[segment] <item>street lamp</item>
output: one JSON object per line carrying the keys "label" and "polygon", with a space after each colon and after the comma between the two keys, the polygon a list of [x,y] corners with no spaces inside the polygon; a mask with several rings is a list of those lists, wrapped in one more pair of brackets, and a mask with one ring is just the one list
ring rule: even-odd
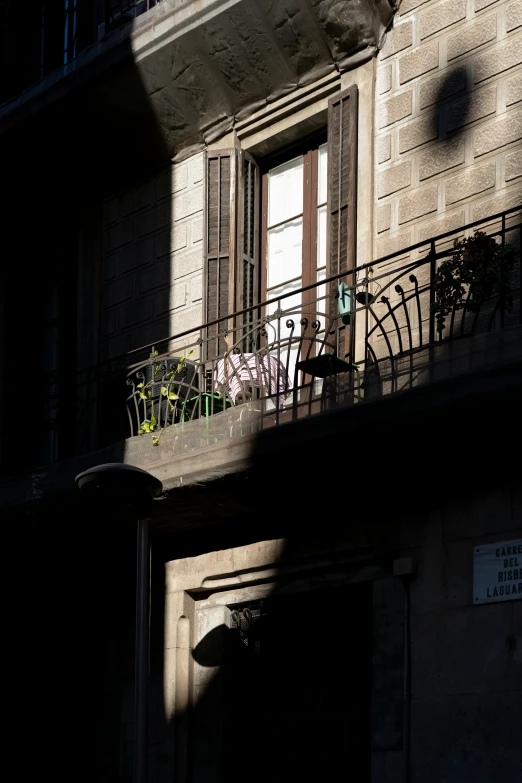
{"label": "street lamp", "polygon": [[130,465],[115,463],[108,463],[96,466],[76,476],[75,481],[78,488],[83,494],[101,504],[109,501],[121,507],[128,505],[134,507],[137,517],[136,599],[135,658],[134,742],[134,783],[145,783],[147,770],[147,707],[149,656],[150,580],[150,520],[148,516],[153,499],[161,493],[163,488],[161,481],[142,469]]}

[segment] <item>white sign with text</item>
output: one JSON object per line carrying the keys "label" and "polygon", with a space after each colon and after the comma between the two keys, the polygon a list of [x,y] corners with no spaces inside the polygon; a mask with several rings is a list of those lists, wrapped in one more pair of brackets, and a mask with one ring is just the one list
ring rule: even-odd
{"label": "white sign with text", "polygon": [[479,604],[510,600],[522,599],[522,539],[500,542],[475,547],[474,552],[473,583],[473,603]]}

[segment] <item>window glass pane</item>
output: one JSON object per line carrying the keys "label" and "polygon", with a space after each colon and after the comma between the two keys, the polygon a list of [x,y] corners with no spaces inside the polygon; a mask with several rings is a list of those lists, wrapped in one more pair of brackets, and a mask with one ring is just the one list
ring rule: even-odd
{"label": "window glass pane", "polygon": [[316,267],[319,268],[326,266],[326,251],[327,229],[327,207],[323,206],[318,208],[317,223],[317,252]]}
{"label": "window glass pane", "polygon": [[318,193],[317,204],[325,204],[327,200],[327,152],[328,146],[325,144],[319,147],[318,154]]}
{"label": "window glass pane", "polygon": [[[302,278],[297,279],[283,284],[268,291],[267,295],[269,299],[272,299],[296,292],[293,296],[288,296],[280,302],[281,309],[285,312],[295,308],[296,314],[296,318],[301,319],[301,294],[300,290],[302,286]],[[276,302],[267,307],[268,314],[274,312],[278,308],[278,303]],[[293,314],[287,317],[294,317]]]}
{"label": "window glass pane", "polygon": [[272,226],[302,213],[303,209],[303,158],[302,156],[271,170],[268,175],[268,227]]}
{"label": "window glass pane", "polygon": [[296,220],[290,221],[279,227],[268,231],[267,264],[267,287],[272,288],[296,277],[301,277],[302,263],[302,217]]}

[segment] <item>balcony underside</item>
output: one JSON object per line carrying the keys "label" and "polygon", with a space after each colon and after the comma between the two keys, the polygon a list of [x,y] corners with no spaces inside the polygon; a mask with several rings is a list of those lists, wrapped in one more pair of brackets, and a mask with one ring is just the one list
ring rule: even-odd
{"label": "balcony underside", "polygon": [[[124,446],[124,462],[145,468],[164,482],[164,496],[153,505],[155,535],[185,540],[186,555],[197,552],[199,531],[206,529],[211,539],[215,528],[217,549],[262,537],[283,537],[299,523],[300,516],[318,512],[321,528],[337,524],[339,511],[347,524],[351,514],[368,513],[367,505],[378,484],[379,497],[397,497],[398,488],[408,489],[400,503],[405,507],[423,498],[436,466],[448,477],[438,485],[437,493],[458,491],[459,477],[478,482],[517,470],[517,459],[508,458],[509,449],[520,440],[521,430],[519,408],[522,392],[521,327],[518,331],[518,359],[453,377],[357,406],[342,406],[323,415],[299,420],[293,424],[259,431],[259,417],[252,402],[215,416],[213,421],[198,420],[166,431],[161,449],[154,449],[146,439],[135,437],[92,454],[26,472],[1,483],[3,516],[25,524],[59,514],[75,525],[85,517],[74,482],[75,475],[93,465],[118,460]],[[276,495],[270,487],[277,476],[279,483]],[[172,557],[185,556],[179,546]]]}
{"label": "balcony underside", "polygon": [[[104,128],[118,140],[132,138],[133,157],[151,156],[151,151],[143,148],[155,143],[149,132],[152,119],[160,130],[161,140],[159,147],[167,157],[173,157],[179,150],[208,142],[224,133],[255,110],[334,71],[346,69],[372,56],[393,16],[389,0],[284,0],[206,0],[181,4],[176,0],[164,0],[132,23],[113,32],[83,52],[69,64],[32,87],[0,109],[0,132],[15,126],[18,120],[29,117],[38,108],[50,106],[81,86],[82,101],[74,111],[86,120],[93,111]],[[110,144],[109,138],[98,140],[91,138],[90,143]],[[69,126],[73,115],[68,111]]]}

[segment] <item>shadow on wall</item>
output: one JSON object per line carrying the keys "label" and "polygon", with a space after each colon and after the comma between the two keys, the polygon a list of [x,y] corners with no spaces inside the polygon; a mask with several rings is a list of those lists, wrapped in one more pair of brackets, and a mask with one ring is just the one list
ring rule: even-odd
{"label": "shadow on wall", "polygon": [[[101,404],[105,394],[114,388],[110,374],[95,376],[86,388],[78,382],[101,357],[111,318],[109,295],[116,296],[117,281],[135,249],[131,243],[114,251],[109,261],[119,269],[111,291],[102,282],[111,277],[104,263],[110,238],[103,224],[104,202],[164,170],[169,158],[162,133],[132,55],[129,26],[116,32],[121,39],[105,71],[74,83],[82,71],[80,54],[75,72],[62,81],[58,92],[41,90],[39,107],[27,101],[14,120],[11,116],[1,123],[0,167],[4,199],[1,219],[3,252],[1,270],[3,341],[0,354],[2,468],[7,476],[29,469],[27,507],[5,531],[4,547],[10,554],[9,599],[4,625],[7,659],[3,690],[11,728],[5,751],[18,777],[34,779],[51,770],[55,781],[112,781],[126,778],[119,758],[130,753],[132,704],[127,703],[133,687],[133,650],[135,537],[132,523],[113,514],[100,515],[82,506],[74,499],[45,504],[46,463],[61,460],[67,473],[69,458],[77,453],[80,416],[88,451],[101,446],[114,433],[114,412]],[[32,12],[41,14],[42,3],[23,3],[24,23],[30,25]],[[156,324],[156,341],[168,337],[168,320]],[[123,461],[125,455],[112,450],[111,461]],[[168,216],[163,232],[170,232],[170,212]],[[125,416],[125,397],[121,398],[121,415]],[[10,66],[17,69],[19,51]]]}
{"label": "shadow on wall", "polygon": [[431,114],[431,124],[428,129],[427,140],[438,140],[438,144],[448,148],[448,155],[454,149],[455,163],[449,165],[457,165],[461,160],[457,152],[462,141],[458,134],[461,129],[474,119],[473,108],[474,101],[473,84],[465,64],[461,64],[444,75],[440,76],[437,85],[426,84],[421,90],[421,109],[426,108]]}
{"label": "shadow on wall", "polygon": [[[400,397],[346,412],[263,432],[256,444],[248,477],[224,484],[222,494],[208,499],[209,507],[226,501],[227,493],[243,504],[244,514],[227,524],[213,526],[174,537],[162,550],[167,561],[273,539],[286,540],[273,577],[248,584],[249,599],[237,606],[225,590],[197,591],[193,596],[218,618],[191,653],[196,666],[195,703],[190,710],[179,710],[166,732],[175,750],[176,783],[203,781],[285,781],[297,779],[315,783],[332,778],[348,757],[357,780],[370,781],[372,753],[401,755],[406,728],[404,705],[404,596],[391,596],[389,578],[381,597],[384,610],[378,620],[371,585],[377,571],[390,576],[392,560],[421,545],[427,533],[443,536],[433,520],[458,519],[466,508],[471,520],[485,498],[505,497],[506,488],[518,486],[517,461],[474,460],[471,474],[447,462],[447,440],[440,432],[461,432],[465,421],[466,454],[485,455],[512,442],[512,414],[518,404],[518,386],[499,398],[477,379],[471,397],[439,397],[440,389],[433,392],[432,405],[423,410],[418,401],[432,392],[421,390],[414,405]],[[455,758],[438,752],[447,740],[439,726],[427,746],[420,743],[425,726],[421,725],[411,749],[414,773],[424,777],[431,762],[444,777]],[[495,746],[486,725],[483,750],[470,763],[479,775],[482,763],[498,764]],[[502,772],[509,773],[518,743],[516,727],[507,724]],[[151,746],[151,781],[162,781],[161,749]],[[502,421],[483,431],[484,410],[502,410]],[[157,624],[164,622],[164,605],[158,592],[152,601]],[[441,714],[427,705],[426,724],[436,726]],[[159,563],[156,589],[164,588],[164,570]],[[369,581],[356,584],[358,568],[367,572]],[[377,654],[382,632],[387,659]],[[458,755],[461,737],[456,737],[453,751]],[[253,624],[244,612],[259,613]],[[297,576],[294,566],[297,560],[303,566]],[[213,574],[223,580],[236,574]],[[254,630],[243,634],[242,623]],[[429,764],[423,757],[432,751]]]}

